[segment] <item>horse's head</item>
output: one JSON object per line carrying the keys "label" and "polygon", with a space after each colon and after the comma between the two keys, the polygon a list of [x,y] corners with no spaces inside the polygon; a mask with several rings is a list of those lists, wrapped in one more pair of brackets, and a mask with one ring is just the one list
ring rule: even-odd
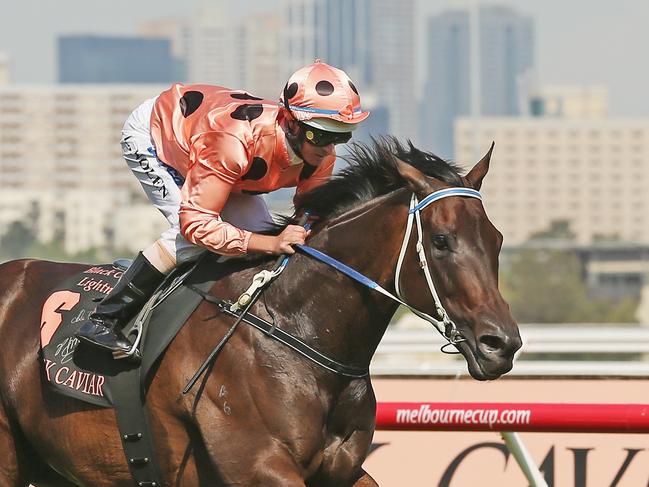
{"label": "horse's head", "polygon": [[[478,380],[494,379],[511,370],[514,354],[522,345],[517,325],[498,289],[498,259],[503,237],[490,221],[480,200],[472,197],[447,197],[427,206],[420,213],[423,232],[422,240],[433,282],[443,306],[465,340],[458,342],[457,346],[465,358],[471,375]],[[414,249],[416,239],[412,237],[403,264],[402,280],[399,284],[403,298],[410,305],[433,316],[437,314],[424,274],[418,266],[419,260]],[[420,201],[432,193],[449,187],[449,184],[424,174],[410,164],[397,160],[398,171]],[[484,177],[488,171],[493,144],[489,151],[461,181],[467,187],[479,190]]]}

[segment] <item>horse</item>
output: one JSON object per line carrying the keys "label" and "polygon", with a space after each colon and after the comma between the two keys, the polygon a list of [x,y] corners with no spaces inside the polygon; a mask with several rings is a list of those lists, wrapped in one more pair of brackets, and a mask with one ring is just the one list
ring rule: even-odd
{"label": "horse", "polygon": [[[203,300],[165,351],[149,385],[146,404],[165,486],[186,486],[369,487],[379,485],[362,467],[371,445],[375,422],[376,401],[369,376],[351,377],[325,369],[250,326],[240,325],[200,383],[185,396],[180,391],[230,326],[233,318],[217,311],[214,304]],[[0,487],[128,486],[133,484],[117,430],[114,412],[53,393],[46,385],[38,356],[40,311],[44,300],[57,283],[89,266],[25,259],[0,265]],[[392,293],[412,195],[419,199],[444,188],[463,187],[479,190],[490,165],[491,150],[463,177],[458,166],[390,137],[367,144],[355,144],[349,149],[348,166],[323,185],[303,195],[297,203],[297,213],[307,210],[317,216],[307,244],[349,265]],[[488,218],[480,199],[449,196],[421,210],[423,247],[439,298],[463,338],[455,341],[475,380],[493,380],[509,371],[521,343],[518,327],[498,289],[498,256],[503,238]],[[321,353],[351,367],[366,369],[399,303],[298,252],[250,311],[265,317]],[[408,236],[399,277],[400,295],[407,304],[431,316],[437,315],[415,249],[417,239]],[[257,272],[269,266],[268,257],[234,260],[233,271],[215,283],[209,293],[235,301]]]}

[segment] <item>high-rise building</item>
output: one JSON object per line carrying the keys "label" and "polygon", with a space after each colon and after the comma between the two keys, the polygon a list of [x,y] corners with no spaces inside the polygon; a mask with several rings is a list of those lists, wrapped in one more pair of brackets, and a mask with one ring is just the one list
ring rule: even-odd
{"label": "high-rise building", "polygon": [[258,96],[271,100],[277,100],[286,80],[282,75],[279,61],[282,56],[280,51],[281,19],[278,13],[274,12],[251,14],[241,26],[241,32],[244,40],[245,54],[241,60],[243,71],[241,83],[237,88],[242,88]]}
{"label": "high-rise building", "polygon": [[362,86],[370,86],[373,80],[372,63],[372,2],[368,0],[324,0],[320,6],[317,23],[321,39],[316,48],[316,54],[327,62],[346,71],[355,82]]}
{"label": "high-rise building", "polygon": [[163,36],[171,42],[172,55],[183,68],[183,76],[177,76],[176,81],[195,83],[205,83],[243,89],[262,97],[276,99],[285,81],[281,73],[280,60],[282,56],[280,51],[281,19],[277,12],[252,13],[243,18],[238,18],[229,15],[225,5],[210,5],[206,3],[195,17],[184,19],[171,19],[146,22],[139,25],[137,31],[142,36]]}
{"label": "high-rise building", "polygon": [[59,83],[167,83],[173,81],[177,68],[171,55],[169,40],[161,38],[157,39],[132,37],[82,36],[66,36],[58,38],[58,51]]}
{"label": "high-rise building", "polygon": [[171,53],[174,63],[174,81],[185,82],[188,76],[188,62],[191,43],[191,24],[188,19],[180,19],[166,19],[147,21],[139,24],[136,29],[137,36],[147,38],[164,38],[169,40]]}
{"label": "high-rise building", "polygon": [[512,116],[521,115],[525,110],[524,106],[528,98],[527,87],[535,61],[534,48],[534,30],[532,18],[519,14],[509,7],[492,6],[480,8],[478,12],[480,31],[479,42],[480,50],[479,57],[480,65],[479,84],[481,89],[480,102],[480,116]]}
{"label": "high-rise building", "polygon": [[470,114],[470,95],[471,91],[469,15],[464,11],[448,11],[429,19],[426,34],[426,45],[427,49],[425,82],[420,109],[421,132],[420,137],[422,147],[431,150],[441,156],[450,157],[453,152],[453,124],[456,117]]}
{"label": "high-rise building", "polygon": [[243,71],[245,48],[241,25],[231,14],[226,1],[222,0],[203,2],[202,6],[192,18],[190,29],[188,33],[187,60],[187,77],[189,83],[204,83],[215,84],[232,88],[240,87],[243,77]]}
{"label": "high-rise building", "polygon": [[286,77],[296,69],[312,62],[317,58],[344,70],[359,84],[369,84],[372,79],[372,2],[368,0],[283,0],[283,19],[286,27],[283,31],[281,55],[282,61],[282,74]]}
{"label": "high-rise building", "polygon": [[411,139],[418,144],[418,103],[416,91],[415,56],[415,0],[405,0],[397,2],[390,0],[373,0],[371,4],[372,12],[372,35],[371,39],[372,51],[372,88],[376,93],[378,105],[387,107],[389,114],[389,132],[397,137]]}
{"label": "high-rise building", "polygon": [[[284,27],[282,31],[280,51],[281,55],[279,59],[282,78],[286,79],[298,68],[313,62],[318,57],[324,55],[323,48],[323,34],[321,30],[321,15],[323,0],[282,0],[282,10]],[[323,57],[324,62],[328,60]]]}
{"label": "high-rise building", "polygon": [[[534,66],[534,31],[532,19],[506,7],[481,7],[471,12],[465,10],[447,11],[431,18],[428,23],[426,38],[426,70],[424,90],[421,108],[421,137],[423,146],[445,157],[453,156],[453,126],[455,118],[468,115],[473,111],[482,116],[517,116],[527,112],[528,90]],[[478,25],[473,34],[471,29],[473,25]],[[472,52],[472,46],[476,46],[477,52]],[[473,83],[476,88],[472,90],[472,76]],[[472,55],[476,56],[472,62]]]}

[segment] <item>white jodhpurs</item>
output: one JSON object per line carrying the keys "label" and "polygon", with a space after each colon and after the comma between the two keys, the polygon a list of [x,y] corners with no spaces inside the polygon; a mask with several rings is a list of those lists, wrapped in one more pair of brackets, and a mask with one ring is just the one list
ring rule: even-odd
{"label": "white jodhpurs", "polygon": [[[154,246],[161,247],[162,254],[169,254],[157,259],[151,257],[151,250],[144,252],[154,266],[158,267],[161,272],[166,273],[176,265],[196,257],[206,249],[189,242],[180,234],[179,219],[179,209],[181,201],[180,188],[184,182],[182,175],[158,159],[150,132],[150,120],[155,98],[146,101],[131,113],[123,126],[121,143],[123,156],[127,164],[142,186],[149,200],[165,217],[169,223],[169,228],[163,232]],[[231,193],[221,215],[223,220],[239,228],[253,232],[259,232],[271,228],[273,221],[266,204],[262,196]]]}

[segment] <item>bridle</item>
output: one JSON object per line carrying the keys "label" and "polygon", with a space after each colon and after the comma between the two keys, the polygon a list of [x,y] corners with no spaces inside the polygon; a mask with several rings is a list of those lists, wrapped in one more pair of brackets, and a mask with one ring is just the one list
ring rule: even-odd
{"label": "bridle", "polygon": [[[435,191],[419,201],[414,193],[411,197],[407,222],[403,240],[395,272],[395,288],[396,296],[391,293],[372,280],[345,264],[311,247],[304,245],[296,245],[297,250],[314,258],[338,270],[364,285],[375,290],[406,307],[418,316],[431,323],[448,341],[441,349],[446,353],[456,353],[447,351],[448,345],[455,345],[466,340],[446,311],[437,292],[430,272],[423,242],[423,229],[421,221],[421,211],[434,202],[450,197],[468,197],[483,200],[478,190],[462,187],[452,187]],[[435,306],[436,317],[430,315],[407,304],[400,290],[400,276],[414,221],[418,230],[416,248],[419,260],[419,265],[423,272]]]}
{"label": "bridle", "polygon": [[435,310],[437,318],[412,307],[407,306],[413,313],[431,323],[449,341],[441,348],[444,352],[449,353],[446,347],[466,340],[446,311],[437,292],[432,278],[423,243],[423,230],[421,220],[421,211],[429,205],[442,199],[453,196],[468,197],[482,200],[481,194],[476,190],[469,188],[460,188],[454,187],[435,191],[419,202],[415,194],[411,197],[407,223],[395,273],[395,293],[402,301],[406,301],[400,292],[400,278],[401,270],[411,234],[414,220],[417,228],[417,238],[416,249],[419,259],[419,265],[422,270],[435,305]]}

